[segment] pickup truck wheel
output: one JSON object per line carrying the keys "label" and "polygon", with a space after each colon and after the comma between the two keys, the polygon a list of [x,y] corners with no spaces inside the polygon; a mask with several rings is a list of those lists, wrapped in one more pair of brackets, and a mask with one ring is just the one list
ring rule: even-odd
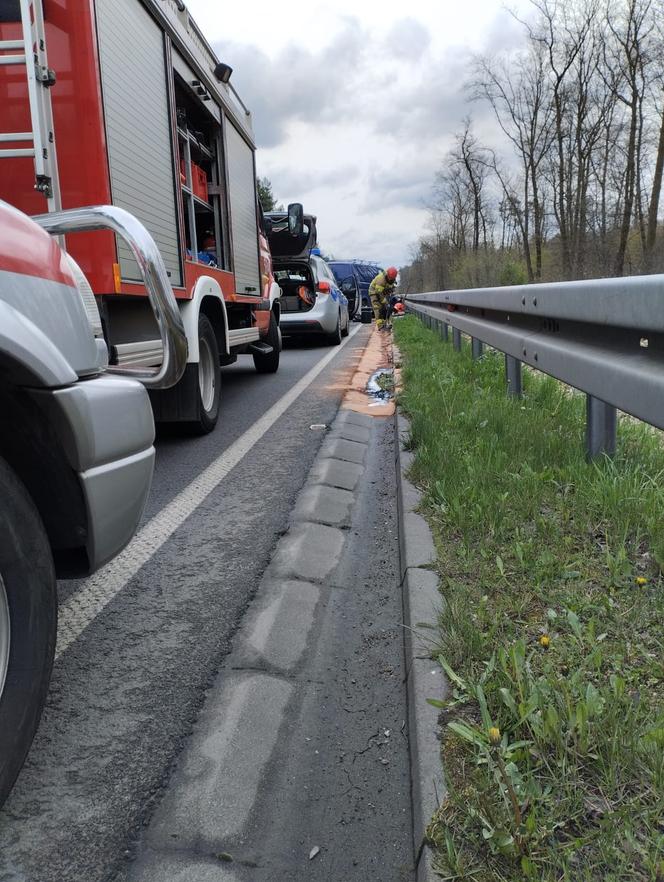
{"label": "pickup truck wheel", "polygon": [[282,346],[281,330],[277,321],[275,314],[271,311],[268,333],[265,338],[265,342],[272,346],[272,352],[268,354],[253,353],[253,359],[256,370],[260,373],[276,373],[278,369],[280,360],[280,353]]}
{"label": "pickup truck wheel", "polygon": [[4,460],[0,459],[0,806],[4,802],[19,772],[34,736],[46,698],[53,660],[57,629],[57,609],[54,567],[49,544],[41,519],[27,491]]}
{"label": "pickup truck wheel", "polygon": [[207,434],[213,430],[217,422],[219,413],[221,385],[219,350],[215,333],[211,323],[206,315],[200,313],[198,321],[199,353],[198,372],[198,420],[191,424],[191,428],[198,434]]}
{"label": "pickup truck wheel", "polygon": [[331,334],[327,335],[326,340],[331,345],[340,345],[342,337],[341,326],[341,321],[340,314],[338,314],[337,319],[336,327],[335,331]]}

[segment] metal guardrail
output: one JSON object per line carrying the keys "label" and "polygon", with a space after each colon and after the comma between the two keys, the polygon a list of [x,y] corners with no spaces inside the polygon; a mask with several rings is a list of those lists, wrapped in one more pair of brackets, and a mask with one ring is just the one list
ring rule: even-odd
{"label": "metal guardrail", "polygon": [[587,394],[586,450],[589,457],[615,453],[617,414],[620,410],[660,429],[664,428],[664,275],[637,277],[437,292],[409,295],[406,304],[407,311],[414,313],[446,339],[451,327],[454,348],[460,350],[462,333],[470,337],[473,357],[481,357],[484,344],[505,353],[508,394],[522,395],[521,372],[524,363]]}

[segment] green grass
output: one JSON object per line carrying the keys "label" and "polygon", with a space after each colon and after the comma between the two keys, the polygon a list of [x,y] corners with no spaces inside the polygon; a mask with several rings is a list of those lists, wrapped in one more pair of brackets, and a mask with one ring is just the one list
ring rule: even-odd
{"label": "green grass", "polygon": [[503,358],[492,351],[473,363],[467,345],[461,355],[410,316],[394,324],[404,363],[400,405],[410,417],[415,458],[410,477],[425,491],[423,510],[435,533],[444,605],[439,624],[439,649],[435,652],[451,683],[450,699],[441,706],[444,733],[441,752],[449,793],[429,828],[442,878],[487,881],[528,879],[577,882],[664,881],[664,582],[660,568],[664,566],[664,450],[660,434],[628,419],[621,420],[616,459],[586,464],[583,448],[585,401],[554,380],[524,371],[524,399],[506,397]]}

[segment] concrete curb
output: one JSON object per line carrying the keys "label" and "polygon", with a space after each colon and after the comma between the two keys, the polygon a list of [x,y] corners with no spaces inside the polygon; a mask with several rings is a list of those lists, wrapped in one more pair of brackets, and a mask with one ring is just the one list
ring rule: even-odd
{"label": "concrete curb", "polygon": [[414,456],[404,448],[410,433],[410,423],[398,410],[395,417],[395,437],[399,530],[404,621],[412,792],[414,849],[416,858],[417,882],[434,882],[439,879],[432,866],[433,853],[425,839],[426,828],[444,796],[445,790],[440,753],[439,711],[427,703],[427,698],[443,699],[447,693],[447,682],[439,665],[431,659],[432,632],[426,629],[436,622],[442,604],[437,575],[427,567],[435,562],[436,556],[432,534],[425,520],[416,511],[423,495],[405,476]]}

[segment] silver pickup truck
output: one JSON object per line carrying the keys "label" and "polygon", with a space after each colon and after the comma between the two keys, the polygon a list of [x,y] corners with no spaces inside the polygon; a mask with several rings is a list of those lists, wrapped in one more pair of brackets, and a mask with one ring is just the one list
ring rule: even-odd
{"label": "silver pickup truck", "polygon": [[[32,741],[46,696],[55,649],[57,617],[56,578],[79,578],[96,570],[128,544],[140,520],[150,486],[154,460],[154,423],[146,389],[172,386],[186,367],[187,345],[180,314],[157,247],[143,226],[125,211],[107,206],[54,213],[32,220],[0,200],[0,806],[12,787]],[[164,345],[164,360],[159,368],[139,374],[111,370],[94,296],[82,272],[52,236],[109,228],[128,242],[141,268]]]}

